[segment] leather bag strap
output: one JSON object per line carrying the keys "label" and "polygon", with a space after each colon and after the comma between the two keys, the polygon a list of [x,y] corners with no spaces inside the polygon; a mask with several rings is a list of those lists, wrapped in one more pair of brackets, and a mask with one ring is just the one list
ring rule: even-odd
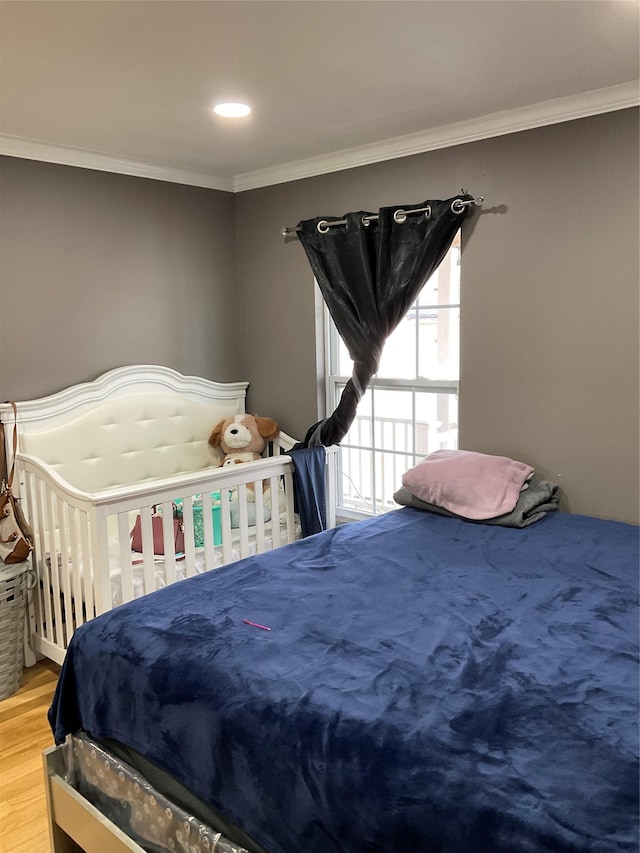
{"label": "leather bag strap", "polygon": [[15,459],[17,451],[17,407],[14,401],[9,401],[14,413],[14,422],[12,446],[12,461],[11,470],[9,473],[6,454],[5,433],[4,423],[0,420],[0,481],[7,486],[9,492],[12,486],[15,469]]}
{"label": "leather bag strap", "polygon": [[0,420],[0,491],[3,489],[7,479],[7,465],[6,456],[5,433],[4,423]]}

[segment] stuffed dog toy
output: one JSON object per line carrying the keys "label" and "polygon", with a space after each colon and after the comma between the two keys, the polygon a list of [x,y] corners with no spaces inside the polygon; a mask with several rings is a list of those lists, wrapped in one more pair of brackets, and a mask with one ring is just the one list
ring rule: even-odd
{"label": "stuffed dog toy", "polygon": [[[239,414],[219,422],[213,429],[208,441],[210,446],[223,452],[224,456],[218,467],[244,463],[259,459],[268,441],[276,438],[280,431],[276,422],[270,418],[243,414]],[[267,522],[270,518],[271,497],[267,479],[263,483],[263,491],[265,511],[264,518]],[[255,500],[254,487],[250,482],[247,486],[247,496],[250,501]],[[277,495],[281,512],[284,508],[284,493]],[[231,497],[232,503],[238,500],[237,489],[233,489]],[[234,511],[232,506],[232,520]]]}
{"label": "stuffed dog toy", "polygon": [[244,414],[239,414],[219,422],[213,429],[208,441],[213,448],[219,448],[224,454],[224,458],[218,467],[252,461],[261,458],[261,454],[269,440],[276,438],[279,433],[279,428],[274,419]]}

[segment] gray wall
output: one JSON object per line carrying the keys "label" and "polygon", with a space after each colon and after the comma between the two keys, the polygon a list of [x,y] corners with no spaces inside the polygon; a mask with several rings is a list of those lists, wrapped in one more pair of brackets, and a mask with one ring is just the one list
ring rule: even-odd
{"label": "gray wall", "polygon": [[301,435],[316,418],[317,385],[314,340],[314,297],[312,276],[300,244],[281,239],[280,228],[306,218],[453,195],[462,187],[487,199],[484,209],[464,225],[462,265],[462,342],[460,396],[460,447],[516,457],[532,464],[540,474],[562,484],[564,510],[637,522],[639,477],[638,234],[638,110],[632,109],[248,192],[237,196],[238,266],[244,327],[243,374],[252,381],[251,408],[278,418],[290,432]]}
{"label": "gray wall", "polygon": [[484,210],[466,222],[463,233],[460,446],[520,458],[563,486],[565,510],[630,521],[638,521],[639,391],[638,316],[638,110],[628,110],[234,195],[221,192],[11,158],[0,158],[0,399],[23,399],[45,394],[127,363],[158,363],[218,380],[250,380],[249,410],[276,418],[287,431],[300,436],[317,417],[318,378],[316,366],[314,290],[312,276],[300,244],[282,239],[279,229],[307,218],[452,195],[462,187],[487,199]]}
{"label": "gray wall", "polygon": [[159,363],[187,373],[225,381],[241,379],[233,194],[101,172],[4,157],[0,159],[0,283],[2,295],[0,322],[0,399],[27,399],[55,392],[70,384],[92,379],[108,369],[131,363]]}

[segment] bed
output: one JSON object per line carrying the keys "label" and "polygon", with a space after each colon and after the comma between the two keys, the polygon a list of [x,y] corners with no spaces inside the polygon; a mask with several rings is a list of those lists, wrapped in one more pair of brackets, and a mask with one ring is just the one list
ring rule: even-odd
{"label": "bed", "polygon": [[[221,459],[207,442],[213,426],[222,419],[244,413],[248,383],[218,383],[152,365],[133,365],[111,370],[93,381],[73,386],[48,397],[17,403],[18,450],[16,464],[17,493],[33,531],[34,549],[32,557],[38,580],[32,595],[30,634],[34,651],[61,664],[74,630],[98,614],[179,580],[282,545],[301,537],[305,532],[295,505],[294,481],[304,474],[304,465],[296,465],[290,452],[295,440],[283,432],[267,445],[263,460],[219,469]],[[0,404],[9,459],[14,425],[13,409],[7,404]],[[335,449],[329,449],[324,458],[323,480],[332,481]],[[325,525],[333,525],[332,487],[326,489]],[[132,532],[137,525],[141,535],[137,547]]]}
{"label": "bed", "polygon": [[[78,792],[64,770],[63,755],[84,740],[103,763],[155,772],[228,821],[221,836],[234,849],[273,853],[375,853],[406,850],[424,853],[585,853],[618,853],[638,850],[638,527],[555,511],[523,529],[474,523],[405,507],[376,518],[341,526],[195,577],[121,606],[79,628],[71,641],[49,716],[57,745],[47,756],[47,785],[53,836],[68,840],[85,821],[116,833],[110,816],[128,808],[122,794]],[[102,849],[168,850],[192,848],[149,844],[124,821],[118,830],[132,847]],[[85,815],[65,818],[67,799]]]}

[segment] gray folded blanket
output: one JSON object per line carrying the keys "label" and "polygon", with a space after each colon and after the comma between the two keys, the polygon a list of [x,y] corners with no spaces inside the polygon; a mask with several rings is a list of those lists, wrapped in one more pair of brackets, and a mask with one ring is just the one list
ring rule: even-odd
{"label": "gray folded blanket", "polygon": [[489,524],[520,528],[528,526],[541,519],[548,512],[557,510],[560,497],[558,484],[543,480],[531,480],[527,489],[521,491],[515,507],[510,512],[494,518],[479,520],[465,518],[436,505],[428,503],[416,497],[405,487],[401,487],[393,496],[396,503],[400,505],[481,524]]}

